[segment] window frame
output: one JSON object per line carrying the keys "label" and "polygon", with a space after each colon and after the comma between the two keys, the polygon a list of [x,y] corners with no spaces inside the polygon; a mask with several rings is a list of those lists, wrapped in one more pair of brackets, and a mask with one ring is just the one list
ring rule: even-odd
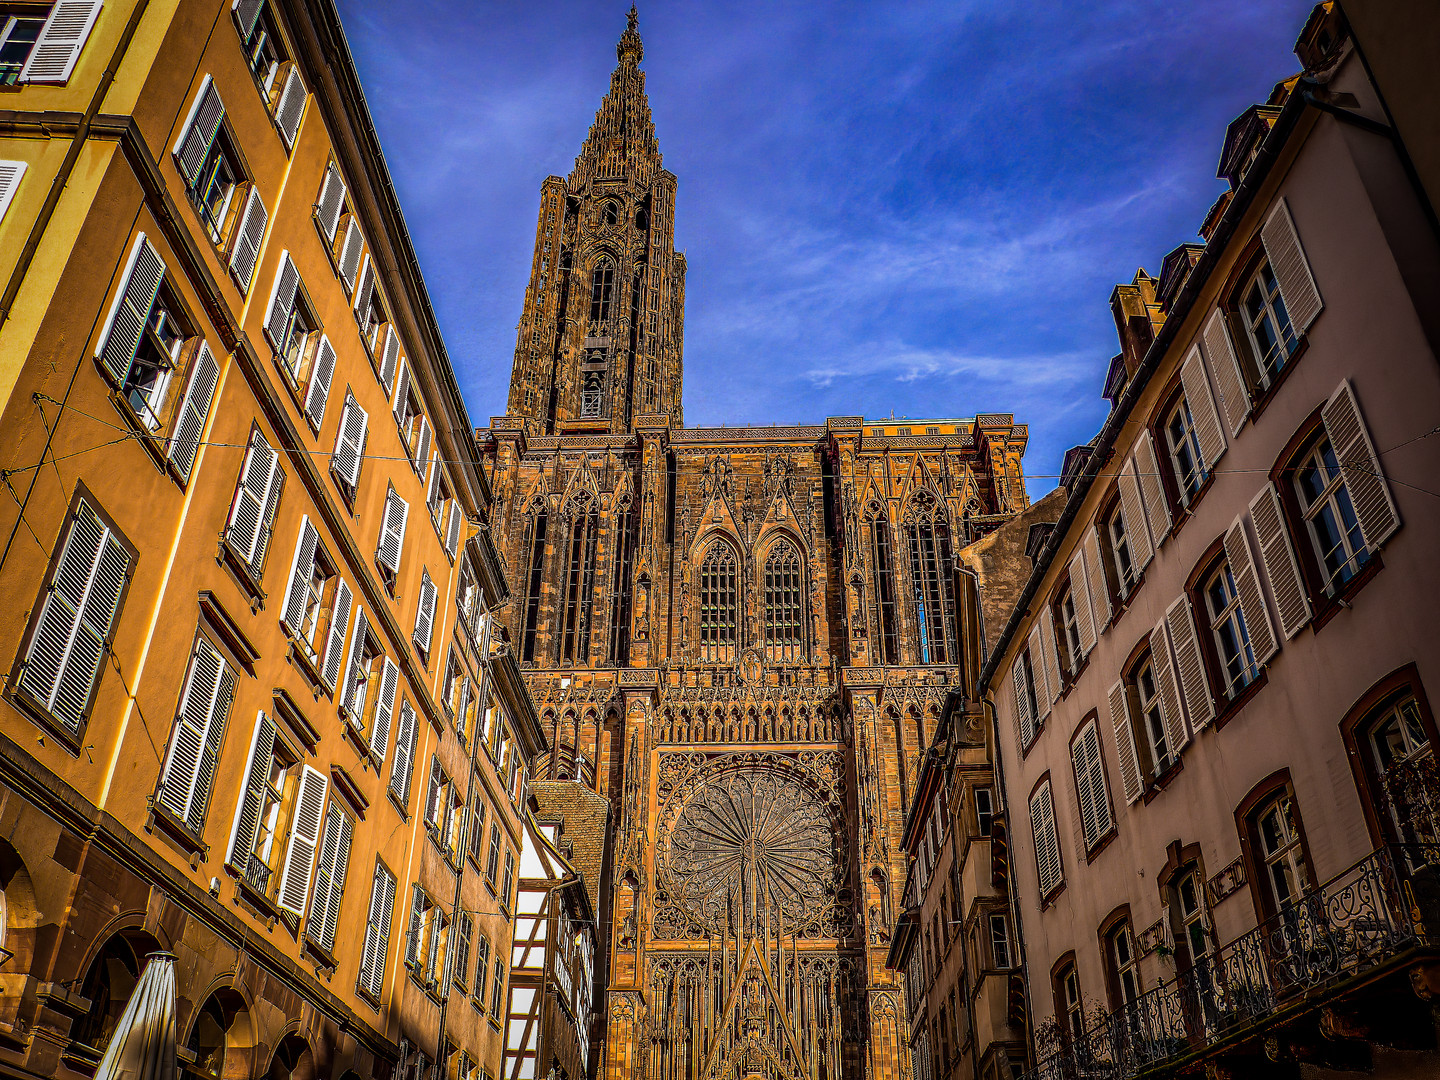
{"label": "window frame", "polygon": [[[1199,559],[1186,584],[1186,590],[1206,677],[1206,687],[1214,712],[1213,725],[1222,726],[1268,682],[1268,667],[1257,660],[1248,624],[1245,620],[1240,597],[1222,535],[1216,538]],[[1233,693],[1225,659],[1221,652],[1209,590],[1210,584],[1224,567],[1235,593],[1226,609],[1226,620],[1236,620],[1243,629],[1253,674]]]}

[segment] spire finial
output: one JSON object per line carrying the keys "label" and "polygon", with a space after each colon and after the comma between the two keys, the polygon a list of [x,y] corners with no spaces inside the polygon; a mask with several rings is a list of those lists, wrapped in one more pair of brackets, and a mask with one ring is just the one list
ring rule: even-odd
{"label": "spire finial", "polygon": [[627,27],[617,46],[617,57],[623,63],[638,64],[643,57],[643,45],[638,30],[638,12],[633,2],[627,16]]}

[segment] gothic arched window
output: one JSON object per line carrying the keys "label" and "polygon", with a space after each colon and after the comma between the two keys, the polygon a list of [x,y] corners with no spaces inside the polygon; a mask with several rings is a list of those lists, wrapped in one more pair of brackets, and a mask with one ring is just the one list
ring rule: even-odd
{"label": "gothic arched window", "polygon": [[914,498],[910,510],[909,538],[911,570],[912,612],[916,623],[920,662],[928,664],[950,664],[956,655],[951,550],[948,525],[936,500],[922,491]]}
{"label": "gothic arched window", "polygon": [[613,666],[622,666],[628,663],[629,626],[631,607],[632,518],[630,501],[626,498],[619,507],[617,514],[613,563],[614,567],[612,583],[609,661]]}
{"label": "gothic arched window", "polygon": [[560,661],[583,665],[588,663],[598,534],[598,513],[595,501],[587,496],[572,508],[567,550],[568,554],[562,606],[563,623],[558,655]]}
{"label": "gothic arched window", "polygon": [[607,259],[598,264],[592,275],[592,289],[590,319],[591,324],[603,323],[610,318],[615,273],[613,264]]}
{"label": "gothic arched window", "polygon": [[764,566],[765,608],[765,648],[768,659],[780,662],[798,662],[803,655],[805,611],[803,566],[799,553],[791,542],[782,539],[771,547]]}
{"label": "gothic arched window", "polygon": [[889,523],[885,514],[876,507],[869,519],[870,554],[874,580],[872,599],[876,635],[875,644],[876,660],[882,664],[895,664],[899,662],[898,636],[895,603],[895,585]]}
{"label": "gothic arched window", "polygon": [[701,564],[699,626],[702,658],[707,661],[726,661],[734,659],[738,640],[738,573],[734,549],[724,541],[718,539],[712,543]]}
{"label": "gothic arched window", "polygon": [[540,503],[533,510],[527,529],[524,550],[527,560],[527,570],[524,583],[525,593],[524,622],[522,634],[522,661],[533,661],[535,657],[535,646],[541,600],[548,514]]}
{"label": "gothic arched window", "polygon": [[613,225],[617,224],[618,218],[618,209],[617,204],[613,201],[608,201],[603,205],[602,216],[602,220],[605,225]]}

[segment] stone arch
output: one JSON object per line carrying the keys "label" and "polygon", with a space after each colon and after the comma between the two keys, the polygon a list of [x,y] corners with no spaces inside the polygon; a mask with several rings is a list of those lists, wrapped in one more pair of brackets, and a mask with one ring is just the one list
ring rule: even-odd
{"label": "stone arch", "polygon": [[318,1073],[314,1052],[307,1040],[297,1032],[290,1032],[281,1038],[271,1057],[270,1064],[264,1080],[316,1080]]}
{"label": "stone arch", "polygon": [[36,937],[41,920],[33,882],[27,866],[17,850],[6,840],[0,839],[0,945],[13,954],[3,965],[9,972],[28,972],[34,959]]}
{"label": "stone arch", "polygon": [[248,1001],[238,989],[228,984],[218,987],[206,996],[191,1018],[188,1033],[182,1044],[195,1056],[194,1071],[228,1080],[250,1077],[254,1074],[257,1046],[256,1029]]}
{"label": "stone arch", "polygon": [[96,940],[79,981],[79,994],[92,1002],[89,1013],[72,1021],[71,1038],[101,1052],[106,1047],[144,968],[147,956],[161,949],[160,942],[137,925],[104,933]]}

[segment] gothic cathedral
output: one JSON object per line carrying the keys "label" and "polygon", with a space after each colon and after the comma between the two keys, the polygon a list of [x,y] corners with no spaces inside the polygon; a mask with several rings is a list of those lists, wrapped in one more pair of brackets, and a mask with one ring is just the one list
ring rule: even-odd
{"label": "gothic cathedral", "polygon": [[682,407],[685,257],[674,250],[675,175],[663,168],[639,65],[643,51],[633,8],[610,86],[569,177],[545,180],[506,413],[479,434],[496,500],[494,525],[514,595],[506,625],[552,745],[539,775],[581,783],[611,800],[611,855],[602,885],[600,978],[608,988],[596,1074],[607,1080],[834,1080],[909,1076],[904,993],[884,962],[906,868],[899,840],[916,775],[959,659],[953,554],[1027,505],[1020,462],[1028,432],[1005,413],[961,419],[872,423],[851,415],[801,427],[685,428]]}

